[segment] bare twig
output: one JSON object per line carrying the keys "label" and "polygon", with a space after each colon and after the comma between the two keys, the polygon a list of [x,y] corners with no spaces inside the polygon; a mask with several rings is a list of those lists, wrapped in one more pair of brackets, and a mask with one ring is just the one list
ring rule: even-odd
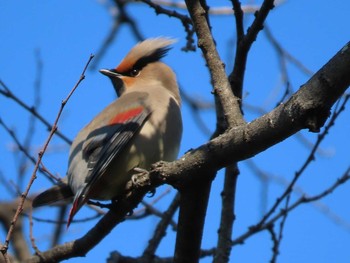
{"label": "bare twig", "polygon": [[[32,248],[34,249],[35,253],[39,255],[40,253],[40,251],[37,246],[35,242],[35,238],[33,232],[33,216],[32,218],[33,212],[33,208],[31,208],[28,214],[29,220],[29,235]],[[24,211],[22,214],[23,215],[25,215]]]}
{"label": "bare twig", "polygon": [[268,232],[270,233],[273,244],[272,251],[272,257],[270,261],[270,263],[275,263],[278,255],[279,253],[279,247],[280,243],[277,237],[274,229],[274,225],[272,224],[267,227]]}
{"label": "bare twig", "polygon": [[206,13],[205,9],[198,0],[188,0],[186,1],[198,38],[198,45],[201,49],[210,71],[211,78],[214,88],[214,92],[218,99],[217,103],[220,103],[222,110],[222,117],[218,121],[218,126],[226,127],[218,130],[224,130],[228,127],[232,127],[236,124],[243,124],[244,122],[240,109],[239,103],[239,99],[234,96],[230,87],[225,71],[223,62],[221,60],[216,48],[213,37],[211,33],[209,25],[205,15]]}
{"label": "bare twig", "polygon": [[[25,235],[22,218],[19,218],[17,223],[13,230],[13,240],[15,240],[12,245],[12,251],[13,255],[9,256],[21,262],[30,256],[30,252],[28,244]],[[0,222],[6,231],[8,231],[11,225],[12,219],[15,213],[18,201],[18,198],[8,202],[1,202],[0,205],[1,209],[0,210]],[[9,255],[2,257],[2,254],[0,254],[0,262],[4,262],[3,257],[8,263]],[[30,208],[30,202],[25,202],[24,209],[26,210]]]}
{"label": "bare twig", "polygon": [[157,15],[162,14],[168,15],[169,17],[173,17],[179,19],[182,23],[187,34],[186,38],[187,40],[186,46],[182,49],[185,51],[195,51],[194,41],[193,37],[194,31],[192,21],[188,16],[175,11],[176,10],[169,10],[165,8],[163,8],[159,3],[158,5],[155,1],[145,0],[141,0],[139,1],[143,2],[148,5],[155,10],[155,11]]}
{"label": "bare twig", "polygon": [[[55,224],[54,231],[53,236],[52,234],[51,245],[49,246],[53,247],[58,244],[61,237],[64,232],[63,230],[65,226],[64,224]],[[66,216],[67,211],[68,207],[67,205],[62,205],[64,206],[59,207],[58,212],[58,221],[62,222]]]}
{"label": "bare twig", "polygon": [[[35,50],[36,66],[36,75],[34,83],[34,90],[33,88],[34,100],[33,105],[35,105],[36,109],[39,109],[41,102],[41,84],[43,68],[43,64],[40,53],[39,49]],[[28,153],[31,143],[32,139],[35,133],[36,118],[34,115],[30,115],[29,119],[28,126],[24,140],[22,144],[24,149],[27,149]],[[18,178],[17,180],[19,188],[22,189],[22,185],[24,178],[24,174],[28,167],[28,162],[26,154],[20,156],[18,163]]]}
{"label": "bare twig", "polygon": [[308,76],[310,76],[315,73],[310,70],[301,62],[292,55],[285,49],[282,46],[273,35],[271,31],[268,26],[265,25],[264,30],[264,32],[266,36],[268,41],[270,42],[277,54],[280,69],[281,73],[282,84],[285,86],[285,91],[281,98],[276,104],[278,105],[284,101],[293,91],[292,85],[290,79],[287,68],[287,63],[288,61],[295,65],[299,70]]}
{"label": "bare twig", "polygon": [[345,106],[350,97],[350,95],[346,95],[344,98],[343,102],[338,110],[333,112],[332,116],[329,121],[324,130],[321,134],[319,134],[313,148],[301,168],[296,172],[294,177],[289,185],[282,195],[277,199],[275,203],[272,207],[265,215],[260,222],[260,224],[263,224],[274,212],[279,205],[286,197],[290,195],[295,184],[305,170],[312,161],[315,160],[315,151],[316,153],[318,147],[328,133],[330,128],[334,125],[335,121],[337,118],[345,108]]}
{"label": "bare twig", "polygon": [[[33,156],[32,157],[28,151],[27,147],[26,147],[21,144],[14,131],[8,127],[8,126],[0,117],[0,124],[12,138],[16,144],[19,150],[34,164],[36,164],[37,160]],[[39,171],[43,173],[47,178],[53,182],[54,182],[53,179],[58,180],[58,178],[54,177],[46,168],[42,167],[39,166]]]}
{"label": "bare twig", "polygon": [[268,221],[262,224],[260,222],[257,224],[249,227],[247,232],[236,238],[232,241],[232,245],[243,244],[245,240],[256,233],[268,229],[272,225],[278,220],[283,217],[285,213],[289,213],[296,208],[303,204],[305,204],[319,200],[325,197],[330,194],[343,184],[349,180],[350,180],[350,166],[339,179],[337,179],[332,185],[322,192],[316,195],[309,197],[304,196],[300,198],[291,205],[286,209],[283,209]]}
{"label": "bare twig", "polygon": [[[229,6],[223,6],[219,7],[211,7],[207,12],[211,15],[233,15],[234,13],[231,7]],[[159,5],[173,7],[173,8],[182,9],[186,10],[187,8],[185,2],[174,1],[162,0],[153,0],[152,2]],[[259,10],[262,7],[259,5],[247,4],[242,6],[242,11],[247,14],[252,14]],[[276,5],[274,6],[279,6],[285,2],[285,0],[275,0],[274,4]]]}
{"label": "bare twig", "polygon": [[118,32],[122,25],[128,25],[130,28],[137,41],[142,41],[144,38],[137,25],[136,22],[129,14],[126,10],[126,5],[130,2],[121,0],[114,0],[115,8],[119,11],[112,13],[114,21],[111,29],[98,51],[96,53],[95,58],[90,67],[91,70],[95,70],[108,48],[113,42],[116,37]]}
{"label": "bare twig", "polygon": [[244,32],[243,17],[243,13],[244,13],[242,9],[241,4],[239,0],[232,0],[232,3],[234,11],[235,19],[236,23],[237,39],[237,46],[241,42],[244,36]]}
{"label": "bare twig", "polygon": [[273,35],[269,27],[265,25],[264,30],[264,32],[268,40],[275,49],[277,53],[281,56],[285,57],[285,59],[289,61],[293,64],[302,72],[308,76],[313,76],[314,72],[308,68],[299,60],[294,56],[279,43],[279,42]]}
{"label": "bare twig", "polygon": [[[0,89],[0,94],[13,100],[19,105],[33,115],[39,120],[46,126],[48,130],[52,130],[53,126],[43,117],[39,114],[34,106],[30,107],[14,94],[5,84],[2,80],[0,80],[0,84],[3,88],[4,89]],[[57,130],[55,134],[67,143],[70,144],[73,142],[67,137]]]}
{"label": "bare twig", "polygon": [[211,110],[215,109],[215,104],[208,101],[205,101],[201,99],[196,96],[190,95],[182,89],[180,89],[181,94],[181,98],[184,103],[187,103],[191,110],[192,115],[194,120],[199,128],[206,136],[211,137],[209,136],[213,133],[212,132],[209,128],[206,121],[204,121],[200,115],[201,111],[206,110]]}
{"label": "bare twig", "polygon": [[[285,205],[283,211],[287,211],[289,206],[292,190],[297,180],[306,169],[311,162],[315,159],[315,153],[318,147],[328,133],[329,129],[334,125],[335,121],[339,115],[345,108],[345,106],[350,96],[345,96],[344,100],[339,109],[338,110],[339,100],[337,106],[336,106],[331,118],[328,124],[324,129],[323,133],[319,134],[316,142],[308,157],[302,166],[299,171],[297,171],[291,183],[288,187],[286,192],[286,196],[282,196],[278,198],[275,204],[280,203],[285,197]],[[274,251],[274,255],[271,262],[275,262],[277,258],[278,254],[278,249],[281,243],[285,223],[289,214],[290,213],[283,213],[282,219],[280,223],[279,234],[277,238],[277,242],[275,242]]]}
{"label": "bare twig", "polygon": [[95,58],[92,64],[91,65],[90,70],[96,70],[96,68],[101,60],[105,54],[108,48],[114,40],[120,28],[121,23],[120,19],[114,19],[113,25],[112,26],[108,34],[103,42],[101,46],[96,53]]}
{"label": "bare twig", "polygon": [[60,109],[56,117],[56,119],[53,125],[50,133],[41,151],[39,152],[37,161],[34,168],[33,172],[25,191],[21,194],[21,198],[15,214],[12,221],[11,220],[11,225],[7,234],[6,239],[4,245],[0,249],[6,260],[8,261],[7,252],[12,234],[19,216],[23,210],[23,206],[30,189],[33,183],[36,178],[36,174],[38,170],[43,156],[48,145],[57,129],[57,125],[64,108],[64,107],[72,95],[79,85],[85,78],[85,72],[90,62],[93,58],[93,55],[90,55],[90,57],[84,68],[82,73],[78,81],[68,95],[65,100],[62,101]]}
{"label": "bare twig", "polygon": [[[269,184],[272,182],[279,185],[287,188],[290,182],[284,176],[275,175],[269,172],[265,171],[261,168],[251,159],[248,160],[243,163],[246,164],[248,168],[252,170],[253,173],[258,179],[262,183],[261,188],[261,192],[260,197],[261,201],[262,213],[266,211],[268,190]],[[336,214],[329,206],[324,203],[320,201],[316,201],[311,203],[310,205],[337,225],[343,228],[347,231],[350,231],[350,222]],[[296,184],[293,189],[293,193],[299,196],[304,196],[308,194],[300,187]]]}
{"label": "bare twig", "polygon": [[172,187],[169,187],[159,195],[153,199],[152,200],[149,204],[145,201],[143,200],[141,203],[145,206],[141,208],[135,211],[134,211],[132,215],[127,218],[129,219],[137,219],[140,215],[142,218],[142,214],[143,214],[148,211],[149,212],[153,212],[149,210],[151,210],[155,207],[153,206],[162,199],[171,192]]}
{"label": "bare twig", "polygon": [[173,217],[179,206],[180,200],[180,196],[178,192],[169,206],[169,208],[162,214],[162,218],[158,224],[151,239],[149,240],[148,245],[144,251],[142,257],[144,261],[142,262],[151,262],[160,243],[163,237],[165,236],[167,227],[168,227],[171,222]]}
{"label": "bare twig", "polygon": [[226,167],[224,184],[224,188],[221,194],[222,200],[221,218],[220,223],[220,227],[218,231],[218,240],[217,247],[213,262],[216,263],[220,263],[229,262],[231,250],[232,249],[231,242],[232,235],[233,229],[233,225],[235,218],[235,206],[236,188],[239,171],[237,164]]}
{"label": "bare twig", "polygon": [[3,187],[5,189],[12,195],[15,197],[17,194],[16,187],[13,186],[8,180],[1,170],[0,171],[0,183]]}
{"label": "bare twig", "polygon": [[[51,224],[55,224],[66,225],[67,223],[67,221],[62,219],[57,219],[59,220],[53,219],[49,219],[45,218],[45,219],[33,216],[32,215],[32,220],[38,222],[46,223]],[[100,218],[102,214],[98,212],[96,212],[96,214],[92,216],[81,219],[75,219],[73,222],[72,220],[72,224],[83,223],[88,222],[95,219]],[[25,216],[29,217],[29,215],[25,213],[22,213],[23,216]]]}

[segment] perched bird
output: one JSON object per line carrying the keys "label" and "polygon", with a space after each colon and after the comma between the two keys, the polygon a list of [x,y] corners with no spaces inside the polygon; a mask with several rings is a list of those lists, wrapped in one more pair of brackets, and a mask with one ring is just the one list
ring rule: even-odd
{"label": "perched bird", "polygon": [[150,165],[160,160],[172,161],[177,157],[182,133],[182,122],[180,108],[181,101],[175,74],[170,67],[159,61],[166,54],[174,41],[166,38],[153,38],[139,43],[132,49],[115,69],[101,69],[101,73],[109,77],[119,97],[94,118],[91,122],[80,131],[71,145],[67,177],[62,181],[67,182],[55,186],[38,195],[33,201],[33,207],[45,205],[58,201],[74,197],[68,220],[68,227],[77,211],[90,199],[103,200],[111,200],[116,199],[122,194],[126,184],[135,173],[134,168],[149,169]]}

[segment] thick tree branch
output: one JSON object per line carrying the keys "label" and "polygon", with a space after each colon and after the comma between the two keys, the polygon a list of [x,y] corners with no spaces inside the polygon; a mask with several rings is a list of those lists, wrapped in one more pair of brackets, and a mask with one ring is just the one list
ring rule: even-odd
{"label": "thick tree branch", "polygon": [[[209,69],[214,88],[214,94],[217,96],[222,107],[223,115],[224,120],[218,122],[226,123],[225,127],[231,127],[238,124],[243,124],[244,122],[240,109],[239,102],[239,98],[235,97],[233,94],[225,72],[224,64],[221,60],[215,46],[214,40],[211,34],[210,28],[206,19],[206,11],[198,0],[189,0],[185,1],[194,24],[195,29],[198,37],[198,45],[202,51]],[[224,130],[223,128],[218,130]]]}
{"label": "thick tree branch", "polygon": [[175,162],[164,164],[158,164],[152,174],[171,184],[185,180],[196,174],[212,169],[218,170],[228,165],[234,161],[240,161],[251,157],[284,140],[302,129],[308,128],[311,132],[318,132],[329,115],[330,110],[332,106],[346,90],[350,84],[350,41],[325,65],[285,103],[280,105],[270,112],[247,124],[232,128],[221,135],[198,148],[189,152]]}
{"label": "thick tree branch", "polygon": [[[243,117],[241,113],[238,101],[233,95],[225,72],[224,65],[219,56],[211,33],[208,15],[208,7],[205,0],[188,0],[185,1],[198,37],[198,45],[202,51],[210,71],[211,78],[214,88],[217,112],[217,131],[215,136],[230,127],[244,123]],[[208,200],[211,186],[211,181],[216,174],[216,170],[210,169],[200,172],[208,175],[200,180],[191,180],[186,182],[180,189],[181,197],[178,230],[174,258],[175,262],[198,262],[200,254],[201,242]]]}
{"label": "thick tree branch", "polygon": [[215,171],[208,170],[206,174],[206,177],[201,180],[192,180],[183,187],[180,188],[180,206],[179,217],[174,258],[174,263],[191,263],[198,262],[200,257],[202,236],[211,186],[212,178],[216,175]]}

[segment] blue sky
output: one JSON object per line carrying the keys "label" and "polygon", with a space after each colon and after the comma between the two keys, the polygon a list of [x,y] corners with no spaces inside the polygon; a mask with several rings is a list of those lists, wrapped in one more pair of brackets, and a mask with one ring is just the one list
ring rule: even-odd
{"label": "blue sky", "polygon": [[[34,100],[33,87],[37,71],[35,52],[39,50],[43,65],[41,100],[38,110],[48,121],[53,122],[61,103],[77,80],[90,54],[98,51],[113,22],[110,11],[102,1],[1,1],[0,6],[0,77],[17,96],[32,106]],[[267,20],[267,24],[278,41],[293,55],[312,71],[316,71],[332,57],[349,39],[348,20],[350,1],[287,1],[273,10]],[[346,262],[350,255],[347,245],[350,241],[349,229],[337,224],[313,205],[303,205],[288,216],[281,248],[280,262]],[[189,95],[208,101],[212,101],[211,89],[208,72],[200,51],[188,53],[180,51],[185,44],[185,34],[180,22],[163,15],[155,16],[153,9],[138,3],[129,6],[130,15],[136,19],[144,37],[169,36],[179,40],[164,61],[174,69],[183,88]],[[115,67],[136,41],[129,28],[123,26],[95,70],[89,70],[84,81],[67,104],[59,124],[59,129],[72,140],[75,135],[90,119],[115,98],[114,90],[106,77],[98,73],[98,69]],[[244,88],[244,103],[263,107],[267,110],[271,110],[283,93],[276,54],[262,32],[254,44],[249,57]],[[310,165],[298,184],[308,194],[317,194],[337,179],[348,166],[348,136],[350,128],[349,111],[345,110],[321,147],[325,154],[316,154],[316,161]],[[267,188],[262,185],[246,163],[240,163],[241,174],[238,183],[234,237],[244,232],[261,217],[264,205],[269,207],[285,188],[277,181],[272,181]],[[106,258],[110,251],[117,250],[125,255],[135,256],[142,253],[158,219],[149,218],[141,221],[126,222],[114,229],[112,233],[87,255],[87,261]],[[281,181],[290,180],[306,158],[310,150],[296,138],[292,137],[253,158],[260,168]],[[218,49],[228,71],[232,69],[233,40],[235,36],[234,16],[211,16],[211,22]],[[272,243],[267,232],[252,237],[245,245],[233,247],[232,260],[240,262],[266,262],[270,259]],[[220,217],[220,195],[223,176],[219,172],[214,182],[209,206],[202,248],[210,248],[216,245],[218,224]],[[29,115],[15,103],[0,96],[0,116],[23,140],[28,126]],[[185,103],[182,109],[184,121],[184,131],[180,154],[207,142],[208,136],[196,126],[188,107]],[[44,156],[44,163],[53,173],[65,176],[69,146],[56,136],[51,143],[51,150]],[[16,180],[17,165],[16,156],[11,150],[14,144],[9,135],[0,127],[1,172],[9,180]],[[347,204],[349,185],[341,187],[332,195],[321,202],[350,225],[350,210]],[[81,237],[97,220],[86,223],[74,224],[64,233],[62,242]],[[37,243],[43,251],[47,246],[47,237],[53,227],[49,224],[36,222],[34,228]],[[288,70],[292,86],[295,91],[310,77],[302,73],[293,65],[288,64]],[[38,122],[33,139],[33,156],[49,135],[44,126]],[[169,229],[166,238],[157,252],[161,256],[171,256],[175,234]],[[32,195],[51,185],[40,173],[31,190]],[[215,114],[208,110],[201,115],[211,132],[215,127]],[[57,212],[53,207],[35,211],[35,215],[42,218],[53,218]],[[0,200],[9,200],[12,196],[0,183]],[[163,209],[174,194],[173,189],[156,207]],[[245,117],[249,122],[260,115],[246,109]],[[208,5],[228,6],[231,1],[208,1]],[[89,209],[82,209],[76,218],[83,218],[94,213]],[[316,140],[316,135],[303,130],[302,135],[312,142]],[[27,183],[33,167],[29,167],[23,186]],[[254,16],[250,15],[245,18],[246,26],[251,23]],[[1,243],[6,237],[2,231],[0,237]],[[157,190],[161,194],[167,186]],[[69,262],[82,262],[79,258]],[[261,195],[265,188],[267,195]],[[263,198],[268,199],[262,206]],[[298,198],[296,193],[291,200]]]}

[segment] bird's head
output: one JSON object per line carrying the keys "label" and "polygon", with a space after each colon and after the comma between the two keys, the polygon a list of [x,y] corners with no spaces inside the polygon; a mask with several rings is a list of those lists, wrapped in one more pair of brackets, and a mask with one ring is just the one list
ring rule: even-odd
{"label": "bird's head", "polygon": [[139,43],[133,47],[117,67],[113,69],[101,69],[100,72],[110,78],[119,97],[125,92],[133,90],[137,87],[137,89],[147,88],[147,86],[154,85],[160,85],[173,93],[176,98],[178,95],[178,87],[176,81],[176,77],[173,71],[165,64],[159,60],[166,55],[170,48],[170,45],[174,43],[174,40],[166,38],[152,38]]}

